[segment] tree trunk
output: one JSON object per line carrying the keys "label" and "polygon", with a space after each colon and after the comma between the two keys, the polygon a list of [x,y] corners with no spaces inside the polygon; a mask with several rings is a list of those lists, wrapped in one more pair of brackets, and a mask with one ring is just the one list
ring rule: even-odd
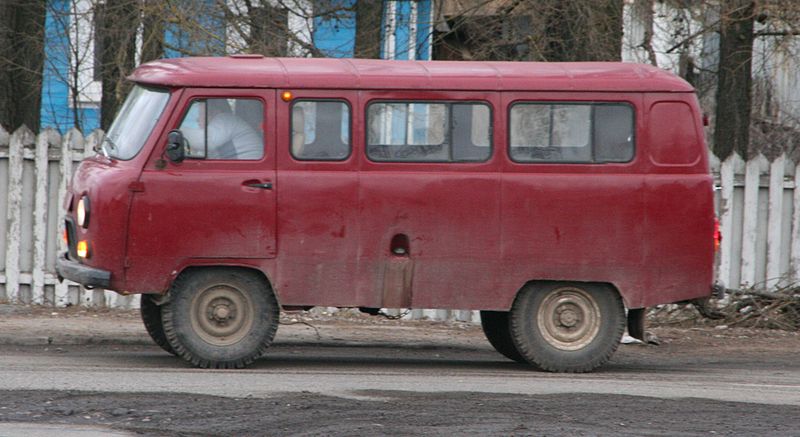
{"label": "tree trunk", "polygon": [[135,37],[138,24],[138,4],[136,0],[123,0],[104,4],[98,3],[95,7],[95,19],[100,20],[96,27],[98,31],[96,37],[101,40],[102,53],[97,56],[101,64],[102,88],[101,115],[101,126],[105,131],[109,128],[124,98],[127,94],[129,87],[125,82],[125,77],[135,68]]}
{"label": "tree trunk", "polygon": [[247,39],[248,47],[251,53],[255,53],[262,54],[266,56],[287,56],[288,42],[287,34],[289,30],[287,25],[289,11],[283,7],[271,6],[267,3],[259,7],[251,7],[248,12],[250,29],[250,33]]}
{"label": "tree trunk", "polygon": [[730,0],[721,2],[720,41],[717,93],[713,151],[720,159],[724,159],[734,151],[746,159],[748,155],[752,87],[751,66],[754,35],[754,2],[750,0]]}
{"label": "tree trunk", "polygon": [[143,0],[142,5],[142,46],[140,60],[142,64],[160,58],[164,55],[164,49],[163,45],[164,31],[163,4],[161,0]]}
{"label": "tree trunk", "polygon": [[380,58],[382,29],[382,18],[384,6],[384,2],[375,0],[366,1],[362,0],[355,1],[356,15],[356,30],[354,50],[354,58],[376,59]]}
{"label": "tree trunk", "polygon": [[0,6],[0,123],[11,131],[24,124],[34,131],[38,131],[40,126],[41,95],[44,52],[44,31],[46,11],[46,0],[13,0],[3,2]]}
{"label": "tree trunk", "polygon": [[621,61],[623,22],[623,0],[566,0],[541,3],[547,17],[545,30],[548,43],[543,54],[546,61]]}

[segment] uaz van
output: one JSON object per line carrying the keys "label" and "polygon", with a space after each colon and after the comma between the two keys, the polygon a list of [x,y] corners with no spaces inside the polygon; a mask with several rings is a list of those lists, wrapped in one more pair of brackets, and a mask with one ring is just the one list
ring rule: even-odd
{"label": "uaz van", "polygon": [[506,357],[549,371],[584,372],[605,363],[615,351],[627,323],[632,335],[642,337],[644,307],[710,296],[712,290],[716,223],[701,112],[693,88],[680,78],[651,66],[617,63],[426,62],[330,59],[279,59],[254,56],[160,60],[140,66],[130,78],[134,86],[96,156],[81,162],[66,199],[68,252],[58,260],[59,275],[87,286],[141,294],[141,313],[148,332],[159,346],[200,368],[243,368],[267,350],[277,329],[280,308],[351,307],[375,314],[381,307],[480,310],[483,329],[492,345]]}

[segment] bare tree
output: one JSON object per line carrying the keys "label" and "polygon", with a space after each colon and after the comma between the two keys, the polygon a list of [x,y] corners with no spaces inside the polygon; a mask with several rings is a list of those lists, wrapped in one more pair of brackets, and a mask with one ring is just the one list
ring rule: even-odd
{"label": "bare tree", "polygon": [[0,123],[12,130],[23,124],[35,131],[39,129],[40,119],[42,79],[44,52],[44,32],[46,8],[45,0],[7,0],[0,4]]}
{"label": "bare tree", "polygon": [[748,156],[750,126],[752,79],[751,67],[753,52],[755,9],[755,3],[750,0],[731,0],[722,2],[721,13],[718,81],[716,99],[716,122],[714,134],[714,153],[721,158],[727,157],[734,150],[743,156]]}
{"label": "bare tree", "polygon": [[434,57],[440,59],[571,61],[588,61],[619,60],[621,55],[623,0],[543,0],[534,2],[518,0],[494,1],[473,0],[463,2],[469,6],[461,8],[445,8],[438,11],[442,23],[437,27],[445,30],[438,33],[435,38]]}
{"label": "bare tree", "polygon": [[550,61],[619,61],[621,55],[623,2],[619,0],[571,0],[569,1],[555,2],[543,12],[547,15],[545,31],[546,39],[541,55],[543,59]]}
{"label": "bare tree", "polygon": [[141,5],[142,33],[142,43],[140,61],[142,63],[161,58],[164,54],[164,33],[165,27],[161,7],[162,1],[158,0],[142,0]]}
{"label": "bare tree", "polygon": [[114,2],[96,3],[94,9],[95,30],[95,48],[96,52],[95,59],[99,61],[99,66],[102,84],[101,117],[101,126],[104,130],[109,128],[122,102],[127,94],[128,88],[124,79],[135,68],[136,32],[139,25],[139,5],[137,0],[118,0]]}
{"label": "bare tree", "polygon": [[380,43],[382,38],[382,17],[385,1],[355,1],[355,11],[356,29],[354,45],[354,57],[358,58],[375,59],[380,57],[381,47]]}

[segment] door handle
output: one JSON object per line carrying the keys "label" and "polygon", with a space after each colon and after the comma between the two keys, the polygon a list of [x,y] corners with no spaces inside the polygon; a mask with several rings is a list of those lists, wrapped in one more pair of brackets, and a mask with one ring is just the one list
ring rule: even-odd
{"label": "door handle", "polygon": [[256,188],[270,190],[273,188],[273,184],[270,182],[251,182],[244,184],[247,186],[252,188]]}

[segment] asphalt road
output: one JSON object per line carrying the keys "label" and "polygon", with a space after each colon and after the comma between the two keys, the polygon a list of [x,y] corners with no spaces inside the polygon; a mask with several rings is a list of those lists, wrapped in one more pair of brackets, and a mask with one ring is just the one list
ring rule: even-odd
{"label": "asphalt road", "polygon": [[537,372],[504,359],[488,348],[455,348],[407,349],[371,344],[363,347],[320,345],[277,345],[250,369],[233,371],[201,370],[187,367],[180,361],[155,348],[99,346],[76,346],[57,348],[20,348],[4,351],[0,359],[0,390],[75,390],[101,392],[164,392],[213,395],[237,398],[250,397],[270,397],[276,394],[308,391],[331,396],[352,397],[363,391],[466,392],[536,395],[579,393],[627,395],[661,398],[702,398],[711,400],[800,406],[800,363],[796,369],[737,367],[704,362],[688,363],[632,363],[625,359],[625,354],[599,371],[590,374],[568,375]]}
{"label": "asphalt road", "polygon": [[800,435],[800,337],[795,333],[666,329],[658,332],[664,341],[661,346],[622,345],[610,363],[591,374],[569,375],[538,372],[507,360],[492,350],[476,326],[362,325],[358,322],[319,324],[317,333],[303,326],[286,327],[266,356],[244,371],[197,370],[155,347],[138,341],[116,344],[112,336],[104,340],[109,344],[70,344],[77,337],[59,339],[55,334],[47,334],[56,344],[0,344],[0,435],[52,435],[52,426],[74,435],[125,434],[131,432],[147,435],[705,435]]}

